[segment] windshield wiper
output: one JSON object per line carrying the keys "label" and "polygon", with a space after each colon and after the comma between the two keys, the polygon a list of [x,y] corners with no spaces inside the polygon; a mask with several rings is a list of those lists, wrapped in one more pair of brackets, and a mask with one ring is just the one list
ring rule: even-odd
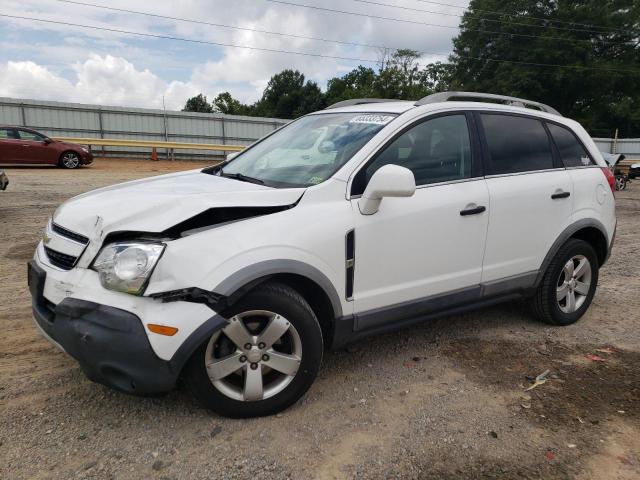
{"label": "windshield wiper", "polygon": [[221,170],[220,172],[220,176],[237,180],[245,182],[257,184],[264,185],[264,181],[260,179],[252,177],[239,173],[226,173]]}
{"label": "windshield wiper", "polygon": [[221,162],[212,166],[205,167],[201,172],[206,174],[215,175],[219,174],[219,173],[224,166],[230,162],[227,160],[225,160]]}

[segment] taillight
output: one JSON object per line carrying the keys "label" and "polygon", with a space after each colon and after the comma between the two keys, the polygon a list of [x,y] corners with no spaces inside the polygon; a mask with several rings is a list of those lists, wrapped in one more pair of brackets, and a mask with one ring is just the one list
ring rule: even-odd
{"label": "taillight", "polygon": [[615,188],[616,186],[615,177],[612,171],[607,167],[601,167],[601,169],[605,176],[607,180],[612,192],[615,194]]}

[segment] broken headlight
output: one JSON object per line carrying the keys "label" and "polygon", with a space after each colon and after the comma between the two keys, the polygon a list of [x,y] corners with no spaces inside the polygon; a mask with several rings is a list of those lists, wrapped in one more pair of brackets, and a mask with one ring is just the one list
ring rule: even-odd
{"label": "broken headlight", "polygon": [[148,280],[166,245],[158,243],[120,242],[111,244],[103,247],[93,264],[92,268],[98,272],[101,283],[105,288],[130,294],[141,295],[145,288]]}

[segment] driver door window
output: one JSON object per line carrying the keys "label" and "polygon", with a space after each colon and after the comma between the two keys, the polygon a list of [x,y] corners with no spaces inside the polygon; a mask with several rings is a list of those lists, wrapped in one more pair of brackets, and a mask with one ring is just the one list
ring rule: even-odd
{"label": "driver door window", "polygon": [[43,136],[37,134],[37,133],[26,130],[18,130],[19,134],[19,138],[24,141],[34,141],[38,142],[40,141],[44,141],[44,137],[41,137]]}
{"label": "driver door window", "polygon": [[430,119],[413,126],[398,137],[390,144],[367,166],[360,171],[354,181],[353,194],[357,195],[362,194],[372,175],[381,167],[388,164],[393,164],[408,168],[413,172],[417,186],[459,180],[471,177],[471,145],[467,121],[464,114],[455,114]]}

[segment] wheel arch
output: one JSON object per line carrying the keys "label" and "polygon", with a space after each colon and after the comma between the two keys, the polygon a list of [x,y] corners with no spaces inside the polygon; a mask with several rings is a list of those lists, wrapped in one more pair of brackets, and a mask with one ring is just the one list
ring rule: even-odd
{"label": "wheel arch", "polygon": [[596,227],[592,226],[580,229],[569,238],[575,238],[583,240],[590,244],[594,249],[598,258],[599,267],[601,266],[607,261],[608,245],[607,237],[605,233]]}
{"label": "wheel arch", "polygon": [[335,319],[342,316],[342,308],[340,298],[328,277],[315,267],[299,261],[291,260],[270,260],[248,266],[236,272],[213,288],[213,292],[225,299],[224,307],[194,331],[183,343],[178,349],[169,362],[173,371],[179,374],[196,350],[216,331],[223,328],[227,322],[223,315],[224,309],[237,301],[252,289],[269,280],[276,280],[289,286],[297,291],[307,300],[319,320],[326,346],[330,346],[333,335]]}
{"label": "wheel arch", "polygon": [[605,263],[608,257],[610,241],[606,230],[603,224],[597,220],[593,219],[583,219],[571,225],[564,230],[555,241],[545,257],[539,270],[535,285],[536,287],[540,284],[549,265],[558,251],[569,239],[574,238],[585,241],[593,247],[596,253],[600,267]]}
{"label": "wheel arch", "polygon": [[326,340],[331,338],[335,319],[342,316],[342,307],[339,296],[332,283],[326,275],[316,268],[305,263],[293,260],[270,260],[253,265],[240,270],[222,282],[213,290],[217,293],[226,296],[228,300],[228,305],[232,305],[249,291],[267,281],[277,281],[286,285],[300,293],[310,305],[317,317]]}

